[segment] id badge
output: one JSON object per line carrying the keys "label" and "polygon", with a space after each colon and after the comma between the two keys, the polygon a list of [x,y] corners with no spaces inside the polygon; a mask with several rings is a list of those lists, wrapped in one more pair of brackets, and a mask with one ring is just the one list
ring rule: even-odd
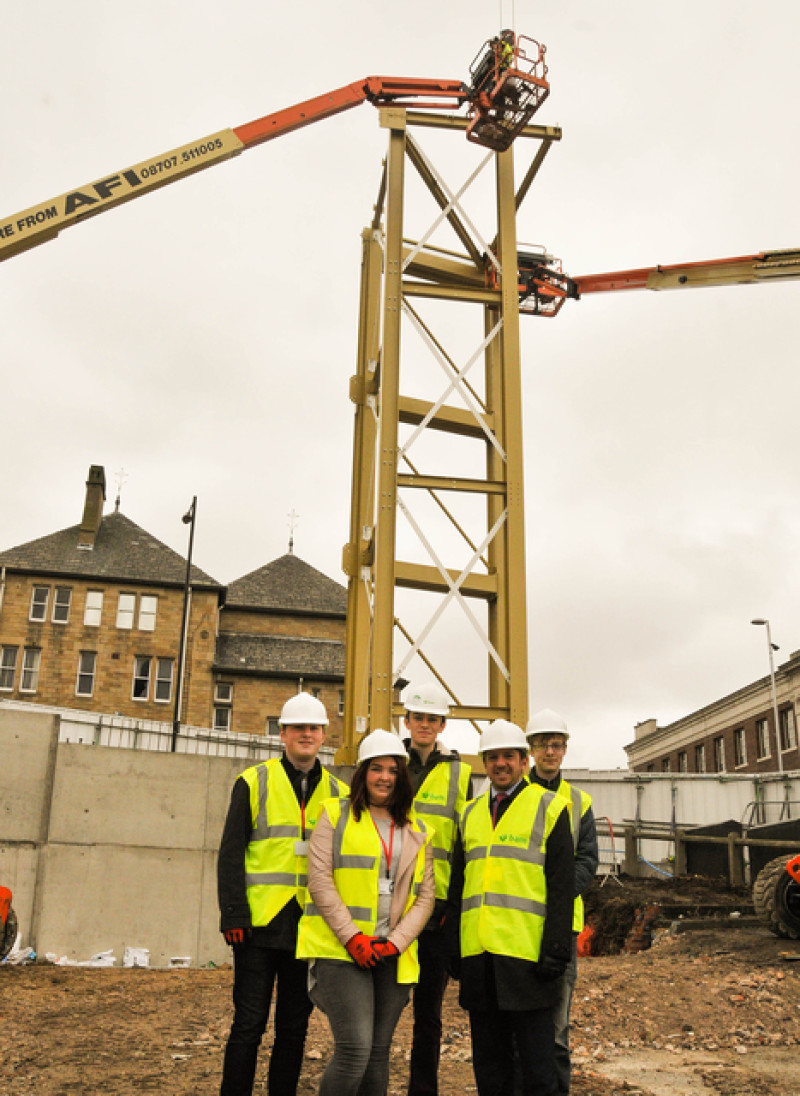
{"label": "id badge", "polygon": [[294,844],[294,852],[296,856],[300,856],[307,857],[309,850],[309,840],[296,840]]}
{"label": "id badge", "polygon": [[393,894],[393,888],[394,884],[392,879],[383,877],[380,877],[378,881],[378,894],[384,896]]}

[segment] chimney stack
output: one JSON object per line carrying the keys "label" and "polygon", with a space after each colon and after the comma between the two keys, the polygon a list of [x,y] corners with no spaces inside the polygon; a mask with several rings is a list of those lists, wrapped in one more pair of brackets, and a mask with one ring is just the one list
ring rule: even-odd
{"label": "chimney stack", "polygon": [[103,512],[103,506],[106,496],[106,484],[104,467],[94,465],[90,467],[86,487],[85,505],[79,533],[78,549],[93,550],[102,520]]}

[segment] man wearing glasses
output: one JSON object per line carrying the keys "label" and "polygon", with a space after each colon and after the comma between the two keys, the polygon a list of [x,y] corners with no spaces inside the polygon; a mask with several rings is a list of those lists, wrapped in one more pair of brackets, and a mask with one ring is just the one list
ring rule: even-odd
{"label": "man wearing glasses", "polygon": [[598,866],[598,849],[595,823],[590,796],[562,779],[561,770],[569,736],[565,720],[551,709],[543,709],[532,717],[526,728],[526,736],[531,749],[532,761],[529,780],[567,799],[570,806],[570,822],[573,836],[575,897],[573,927],[572,957],[560,981],[560,993],[554,1011],[556,1065],[559,1094],[567,1094],[570,1090],[569,1015],[577,974],[577,936],[583,927],[583,895],[592,883]]}

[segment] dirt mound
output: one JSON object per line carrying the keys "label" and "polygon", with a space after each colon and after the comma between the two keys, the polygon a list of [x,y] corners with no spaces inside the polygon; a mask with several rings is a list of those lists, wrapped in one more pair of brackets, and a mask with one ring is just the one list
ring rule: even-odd
{"label": "dirt mound", "polygon": [[592,928],[585,943],[586,954],[598,956],[645,950],[651,945],[654,932],[676,920],[704,918],[728,918],[732,913],[742,915],[753,913],[749,888],[730,888],[725,880],[714,880],[697,876],[689,876],[676,879],[634,879],[625,875],[597,880],[584,898],[586,923]]}
{"label": "dirt mound", "polygon": [[[649,950],[581,960],[573,1008],[573,1096],[757,1096],[796,1091],[800,1030],[800,942],[779,940],[763,928],[722,916],[708,919],[704,929],[677,934],[658,924]],[[136,1096],[144,1092],[182,1096],[216,1096],[223,1052],[231,1017],[231,969],[160,970],[63,968],[39,964],[20,967],[0,966],[0,1090],[6,1096],[63,1096],[90,1093]],[[667,907],[684,902],[690,912],[714,901],[731,912],[743,907],[748,895],[720,891],[718,882],[682,881],[677,884],[623,879],[622,889],[609,880],[592,903],[594,913],[610,905],[609,922],[623,921],[622,901],[641,909],[653,900]],[[468,1018],[458,1006],[456,985],[449,986],[445,1004],[440,1096],[470,1096],[474,1091]],[[299,1095],[312,1096],[332,1049],[327,1020],[317,1012],[313,1013]],[[388,1096],[405,1096],[411,1029],[410,1009],[405,1010],[394,1041]],[[255,1093],[265,1093],[270,1030],[259,1063]]]}

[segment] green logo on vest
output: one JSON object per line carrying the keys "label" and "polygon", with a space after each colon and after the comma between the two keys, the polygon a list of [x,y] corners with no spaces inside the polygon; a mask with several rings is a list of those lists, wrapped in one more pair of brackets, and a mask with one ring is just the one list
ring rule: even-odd
{"label": "green logo on vest", "polygon": [[530,834],[512,834],[502,833],[496,836],[500,843],[508,843],[516,846],[525,847],[528,843],[530,838]]}

